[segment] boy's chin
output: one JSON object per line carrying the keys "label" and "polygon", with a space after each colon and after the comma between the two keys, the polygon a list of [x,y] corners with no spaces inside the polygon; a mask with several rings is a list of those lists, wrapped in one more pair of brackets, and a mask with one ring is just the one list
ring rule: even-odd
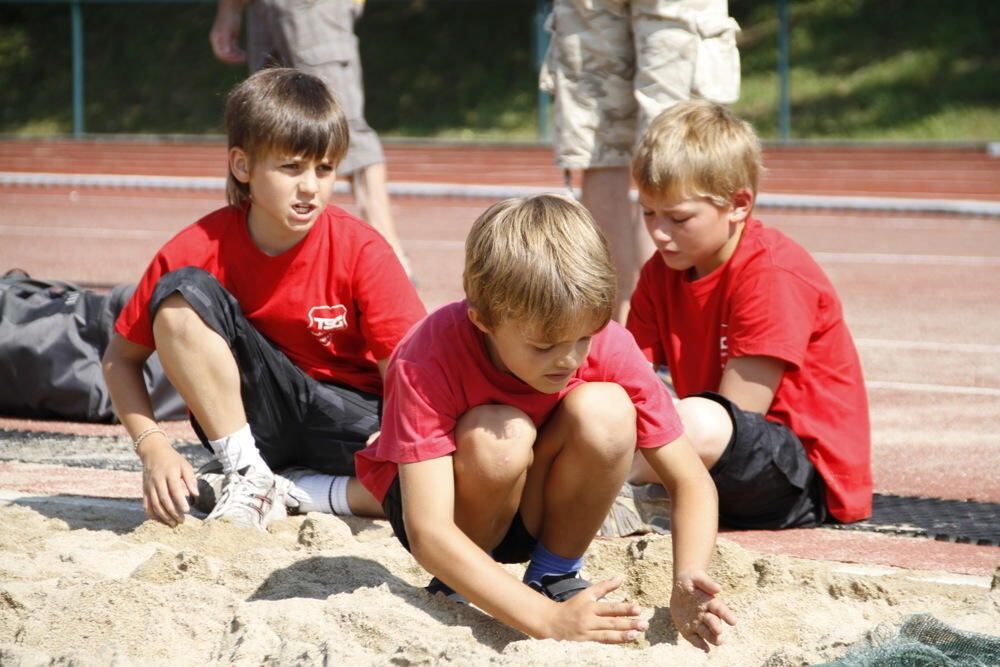
{"label": "boy's chin", "polygon": [[693,265],[691,262],[683,258],[676,256],[669,257],[664,255],[661,252],[661,258],[665,265],[672,270],[683,272],[689,270]]}
{"label": "boy's chin", "polygon": [[556,382],[544,379],[532,384],[533,388],[542,393],[551,394],[555,394],[564,390],[568,384],[570,378],[564,379],[566,380]]}

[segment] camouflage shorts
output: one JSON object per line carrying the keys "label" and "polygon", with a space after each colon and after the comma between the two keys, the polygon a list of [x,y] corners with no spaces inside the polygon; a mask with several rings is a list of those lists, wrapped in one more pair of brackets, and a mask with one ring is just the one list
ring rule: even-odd
{"label": "camouflage shorts", "polygon": [[727,0],[556,0],[547,24],[552,38],[540,78],[540,88],[554,94],[553,135],[557,163],[564,168],[627,167],[635,143],[655,115],[676,102],[694,98],[705,98],[724,103],[734,102],[739,95],[740,68],[735,36],[740,27],[728,14]]}

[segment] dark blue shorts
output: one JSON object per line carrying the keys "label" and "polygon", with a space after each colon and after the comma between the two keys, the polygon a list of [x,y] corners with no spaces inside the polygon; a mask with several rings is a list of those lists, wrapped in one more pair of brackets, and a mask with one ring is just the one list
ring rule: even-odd
{"label": "dark blue shorts", "polygon": [[[188,302],[206,324],[229,344],[239,369],[242,399],[249,424],[263,459],[275,471],[294,465],[304,466],[323,473],[355,476],[354,453],[365,447],[368,437],[380,427],[381,397],[349,387],[317,381],[299,368],[245,318],[237,301],[209,272],[193,267],[185,267],[164,275],[157,284],[149,306],[151,317],[155,316],[164,299],[176,292]],[[193,416],[191,422],[201,441],[208,447],[207,438]]]}
{"label": "dark blue shorts", "polygon": [[717,487],[719,498],[720,525],[738,529],[776,529],[817,526],[828,520],[825,498],[825,485],[817,470],[809,460],[798,436],[784,425],[767,419],[760,413],[744,411],[723,396],[712,392],[695,395],[718,402],[728,411],[733,424],[733,435],[722,455],[709,472]]}
{"label": "dark blue shorts", "polygon": [[[528,561],[537,542],[536,538],[530,534],[524,525],[520,513],[516,513],[506,534],[499,545],[491,551],[491,556],[497,563],[520,563]],[[397,538],[406,550],[410,552],[410,546],[406,532],[403,511],[403,505],[399,477],[397,476],[387,493],[383,501],[382,506],[388,520]]]}

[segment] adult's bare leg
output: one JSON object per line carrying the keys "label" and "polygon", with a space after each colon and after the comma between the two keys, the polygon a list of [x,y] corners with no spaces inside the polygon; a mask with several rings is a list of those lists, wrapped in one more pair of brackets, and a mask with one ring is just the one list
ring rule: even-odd
{"label": "adult's bare leg", "polygon": [[652,246],[639,222],[635,207],[629,199],[630,175],[626,167],[584,169],[581,187],[581,201],[589,210],[607,239],[614,266],[616,270],[618,291],[615,308],[615,320],[623,324],[627,316],[630,297],[635,287],[642,263],[652,252]]}
{"label": "adult's bare leg", "polygon": [[362,218],[382,234],[392,247],[408,275],[412,277],[412,271],[397,232],[388,194],[386,166],[384,162],[365,166],[351,175],[352,190]]}

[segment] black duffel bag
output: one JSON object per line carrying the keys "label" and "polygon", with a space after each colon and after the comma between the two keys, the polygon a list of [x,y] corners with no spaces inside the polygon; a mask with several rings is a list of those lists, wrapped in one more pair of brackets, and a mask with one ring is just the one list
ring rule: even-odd
{"label": "black duffel bag", "polygon": [[[0,279],[0,416],[110,423],[117,421],[101,369],[101,358],[107,345],[118,314],[134,290],[134,285],[118,285],[105,295],[64,281],[32,279],[20,271],[10,271]],[[147,361],[144,369],[145,383],[151,395],[156,420],[184,420],[187,415],[184,402],[167,380],[155,352]]]}

